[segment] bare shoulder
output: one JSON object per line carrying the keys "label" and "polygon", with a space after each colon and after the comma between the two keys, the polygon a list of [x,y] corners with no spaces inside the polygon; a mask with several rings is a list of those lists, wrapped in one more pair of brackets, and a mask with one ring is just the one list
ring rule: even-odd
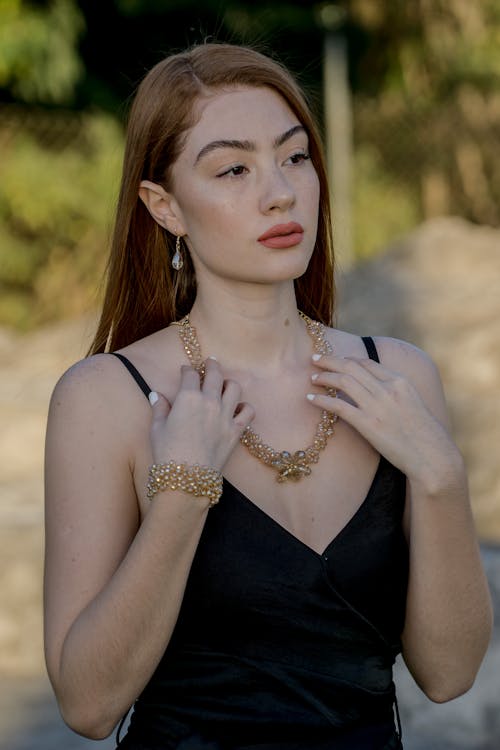
{"label": "bare shoulder", "polygon": [[[385,367],[406,376],[417,385],[417,381],[423,381],[439,379],[438,369],[430,356],[420,348],[406,341],[384,336],[374,336],[373,338],[381,364]],[[361,336],[336,329],[328,328],[328,337],[333,347],[335,355],[343,357],[366,357],[368,352]]]}
{"label": "bare shoulder", "polygon": [[441,383],[439,372],[437,367],[431,356],[418,347],[408,342],[390,337],[376,336],[374,340],[381,362],[385,367],[406,377],[419,389],[431,388],[435,387]]}
{"label": "bare shoulder", "polygon": [[[105,440],[113,434],[112,446],[123,453],[124,448],[128,453],[137,454],[146,430],[149,430],[151,412],[149,403],[145,393],[119,358],[109,353],[100,353],[85,358],[72,365],[60,378],[53,391],[49,412],[49,429],[55,423],[64,433],[68,427],[73,435],[80,433],[94,434],[96,440]],[[118,353],[124,355],[140,374],[148,387],[163,394],[172,401],[179,387],[181,350],[174,331],[164,329],[120,349]]]}
{"label": "bare shoulder", "polygon": [[[144,394],[119,358],[109,353],[100,353],[88,357],[77,362],[66,371],[59,380],[54,391],[55,398],[61,396],[78,398],[90,393],[102,404],[118,402],[125,398],[128,408],[133,408],[138,404],[143,406],[148,404]],[[177,351],[175,346],[177,339],[174,332],[168,329],[163,329],[126,346],[116,352],[126,357],[151,389],[164,392],[166,386],[168,391],[172,389],[172,373],[178,374],[179,368],[177,360],[182,351]]]}
{"label": "bare shoulder", "polygon": [[382,365],[389,370],[403,377],[412,384],[429,410],[441,423],[449,428],[449,419],[443,387],[438,367],[430,356],[420,348],[408,342],[390,337],[377,337],[374,340]]}
{"label": "bare shoulder", "polygon": [[133,462],[136,444],[136,435],[144,430],[148,424],[150,410],[149,403],[121,362],[115,357],[109,354],[96,354],[76,362],[60,377],[52,393],[49,410],[48,433],[57,435],[59,441],[68,439],[90,446],[106,445],[106,450],[110,458],[114,454]]}
{"label": "bare shoulder", "polygon": [[398,366],[402,368],[437,371],[436,366],[429,354],[417,346],[407,341],[385,336],[374,336],[373,339],[376,345],[381,361],[389,367]]}
{"label": "bare shoulder", "polygon": [[109,397],[120,380],[117,359],[107,354],[94,354],[75,363],[65,371],[59,379],[54,389],[53,398],[77,398],[91,391],[97,399]]}
{"label": "bare shoulder", "polygon": [[[374,336],[373,338],[381,364],[386,370],[403,377],[413,385],[428,408],[443,424],[448,424],[448,417],[443,388],[438,368],[432,358],[424,351],[411,343],[396,338],[381,336]],[[362,338],[356,335],[334,329],[329,329],[329,337],[334,345],[335,352],[338,356],[349,357],[366,357],[367,353]]]}
{"label": "bare shoulder", "polygon": [[106,405],[111,406],[130,394],[132,380],[121,362],[112,355],[103,353],[90,356],[79,361],[74,364],[64,372],[57,382],[52,395],[52,402],[60,405],[64,403],[76,406],[83,400],[88,407],[94,406],[107,411]]}

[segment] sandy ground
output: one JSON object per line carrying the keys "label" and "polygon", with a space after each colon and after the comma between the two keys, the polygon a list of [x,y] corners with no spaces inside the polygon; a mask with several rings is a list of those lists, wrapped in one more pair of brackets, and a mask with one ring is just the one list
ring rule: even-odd
{"label": "sandy ground", "polygon": [[[383,333],[408,339],[428,350],[438,363],[444,379],[457,439],[466,457],[470,471],[473,508],[498,615],[500,608],[500,535],[500,475],[498,458],[500,442],[500,232],[484,228],[472,227],[459,220],[444,219],[424,225],[385,256],[342,278],[339,326],[365,334]],[[49,396],[56,381],[65,368],[84,354],[94,321],[90,318],[56,325],[21,338],[0,329],[0,619],[0,750],[79,750],[86,747],[114,748],[113,742],[91,743],[66,730],[59,717],[44,671],[42,652],[41,607],[43,496],[42,471],[43,435]],[[402,664],[396,671],[407,750],[498,750],[500,743],[500,632],[498,628],[474,688],[465,696],[441,707],[430,703],[413,684]]]}

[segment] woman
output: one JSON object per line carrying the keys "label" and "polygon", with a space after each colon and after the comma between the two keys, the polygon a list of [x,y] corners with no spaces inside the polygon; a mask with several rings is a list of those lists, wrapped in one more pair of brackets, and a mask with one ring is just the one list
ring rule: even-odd
{"label": "woman", "polygon": [[106,737],[135,700],[131,726],[120,748],[400,748],[393,715],[392,663],[400,649],[415,680],[433,701],[447,701],[470,688],[491,636],[491,607],[473,529],[462,459],[448,433],[443,394],[435,367],[419,349],[387,338],[365,339],[330,328],[333,305],[332,266],[328,190],[318,133],[299,88],[285,69],[255,51],[235,46],[206,44],[162,61],[148,74],[138,90],[130,118],[122,184],[102,318],[90,355],[62,376],[51,401],[47,440],[46,660],[64,719],[78,732],[92,738]]}

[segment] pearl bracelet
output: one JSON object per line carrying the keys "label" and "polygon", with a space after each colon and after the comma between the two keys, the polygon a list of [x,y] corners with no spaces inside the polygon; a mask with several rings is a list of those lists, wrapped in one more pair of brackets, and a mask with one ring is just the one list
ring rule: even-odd
{"label": "pearl bracelet", "polygon": [[197,497],[207,497],[210,501],[209,508],[218,503],[223,490],[223,480],[221,472],[208,466],[202,466],[198,464],[188,465],[171,460],[167,463],[154,464],[150,467],[147,486],[147,497],[150,501],[158,493],[167,489],[178,490],[192,494]]}

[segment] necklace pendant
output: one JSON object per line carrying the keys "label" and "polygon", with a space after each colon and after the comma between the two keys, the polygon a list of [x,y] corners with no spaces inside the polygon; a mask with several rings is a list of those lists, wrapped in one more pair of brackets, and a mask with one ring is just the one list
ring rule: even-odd
{"label": "necklace pendant", "polygon": [[288,480],[297,481],[303,477],[311,474],[311,469],[308,464],[305,451],[299,450],[292,455],[289,451],[282,451],[279,455],[278,459],[274,462],[274,466],[278,469],[277,481],[281,483]]}

